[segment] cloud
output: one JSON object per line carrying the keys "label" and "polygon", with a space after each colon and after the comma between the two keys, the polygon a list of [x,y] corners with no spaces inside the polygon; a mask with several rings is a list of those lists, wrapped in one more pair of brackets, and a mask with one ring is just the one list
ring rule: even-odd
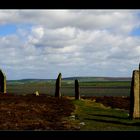
{"label": "cloud", "polygon": [[102,29],[107,28],[112,29],[115,27],[120,30],[129,30],[134,27],[134,26],[139,25],[137,17],[138,10],[1,10],[0,13],[0,23],[3,24],[13,23],[17,24],[22,24],[24,23],[38,25],[43,25],[49,28],[60,28],[69,26],[84,29],[90,29],[88,30],[95,29]]}
{"label": "cloud", "polygon": [[[15,24],[17,28],[16,32],[9,35],[0,36],[0,66],[5,70],[7,74],[9,79],[20,78],[55,78],[58,73],[62,72],[65,77],[76,75],[75,76],[81,75],[86,76],[131,76],[132,70],[136,68],[139,62],[140,58],[140,36],[132,36],[131,33],[133,30],[140,26],[139,15],[139,10],[0,10],[0,25]],[[10,74],[13,72],[15,74]]]}

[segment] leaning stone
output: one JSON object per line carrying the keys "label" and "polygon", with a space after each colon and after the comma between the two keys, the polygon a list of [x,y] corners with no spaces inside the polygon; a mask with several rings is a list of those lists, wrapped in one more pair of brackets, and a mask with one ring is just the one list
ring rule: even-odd
{"label": "leaning stone", "polygon": [[0,92],[5,93],[6,93],[6,76],[2,71],[1,69],[0,72]]}
{"label": "leaning stone", "polygon": [[60,72],[56,80],[55,94],[55,97],[61,98],[61,84],[62,74]]}

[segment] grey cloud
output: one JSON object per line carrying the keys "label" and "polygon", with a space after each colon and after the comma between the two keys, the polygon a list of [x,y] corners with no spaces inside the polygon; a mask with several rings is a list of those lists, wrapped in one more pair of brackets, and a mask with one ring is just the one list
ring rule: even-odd
{"label": "grey cloud", "polygon": [[[137,12],[130,10],[5,10],[1,10],[0,13],[0,20],[5,22],[6,23],[12,22],[13,23],[25,23],[29,24],[30,23],[34,25],[40,25],[40,24],[45,26],[48,28],[60,28],[69,26],[89,30],[93,29],[97,29],[112,28],[114,31],[114,29],[117,25],[117,27],[116,31],[125,31],[129,30],[138,24],[139,26],[135,13]],[[127,26],[130,26],[130,29],[123,29]]]}

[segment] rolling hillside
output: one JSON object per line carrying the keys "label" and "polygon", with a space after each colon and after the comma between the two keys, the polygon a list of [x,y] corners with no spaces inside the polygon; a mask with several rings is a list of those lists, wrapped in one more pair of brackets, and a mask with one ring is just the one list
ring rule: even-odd
{"label": "rolling hillside", "polygon": [[[85,82],[100,81],[131,81],[131,77],[69,77],[65,78],[62,78],[62,80],[73,80],[77,79],[81,82]],[[7,80],[8,83],[16,83],[14,84],[19,83],[25,83],[40,82],[52,82],[56,80],[57,79],[21,79],[19,80]]]}

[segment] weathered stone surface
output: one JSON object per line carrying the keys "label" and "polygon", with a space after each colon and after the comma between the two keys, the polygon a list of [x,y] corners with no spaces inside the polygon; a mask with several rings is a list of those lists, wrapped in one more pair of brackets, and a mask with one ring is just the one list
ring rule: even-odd
{"label": "weathered stone surface", "polygon": [[140,76],[139,72],[140,74],[139,70],[134,70],[133,73],[131,85],[130,100],[130,118],[132,119],[136,119],[140,118],[140,83],[139,85],[140,81]]}
{"label": "weathered stone surface", "polygon": [[61,80],[62,76],[60,72],[57,79],[56,78],[56,83],[55,96],[56,97],[60,98],[61,96]]}
{"label": "weathered stone surface", "polygon": [[0,92],[5,93],[6,93],[6,76],[2,71],[1,69],[0,72]]}
{"label": "weathered stone surface", "polygon": [[37,96],[39,96],[39,92],[37,91],[36,90],[34,94]]}
{"label": "weathered stone surface", "polygon": [[75,81],[75,98],[76,100],[80,100],[80,96],[79,87],[79,83],[77,79]]}

